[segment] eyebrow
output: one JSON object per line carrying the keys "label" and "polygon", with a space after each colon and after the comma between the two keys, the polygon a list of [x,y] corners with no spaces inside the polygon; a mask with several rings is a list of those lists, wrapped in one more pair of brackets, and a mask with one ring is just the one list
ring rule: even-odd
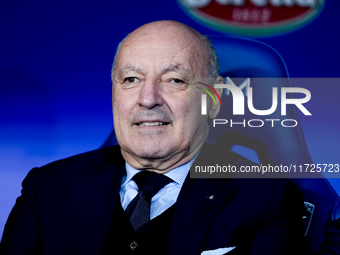
{"label": "eyebrow", "polygon": [[141,69],[131,65],[127,65],[125,66],[121,69],[118,72],[118,76],[120,77],[130,72],[134,72],[142,74],[143,73]]}
{"label": "eyebrow", "polygon": [[[161,74],[162,75],[169,72],[175,72],[180,73],[186,76],[189,76],[189,70],[186,68],[185,68],[179,64],[172,64],[162,69]],[[123,74],[127,74],[131,72],[135,72],[140,74],[144,74],[143,73],[142,69],[136,67],[128,64],[129,65],[124,66],[122,69],[118,70],[118,77],[121,77],[125,75]]]}
{"label": "eyebrow", "polygon": [[179,64],[173,65],[172,63],[170,66],[163,68],[161,73],[164,74],[170,72],[176,72],[188,75],[189,74],[189,70],[186,68],[185,68]]}

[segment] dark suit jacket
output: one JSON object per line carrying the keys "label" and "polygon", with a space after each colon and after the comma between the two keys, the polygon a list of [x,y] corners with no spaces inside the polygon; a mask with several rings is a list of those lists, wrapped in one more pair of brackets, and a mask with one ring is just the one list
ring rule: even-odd
{"label": "dark suit jacket", "polygon": [[[79,155],[52,163],[46,166],[31,170],[23,182],[22,194],[17,200],[6,225],[0,249],[0,254],[44,254],[48,255],[57,254],[99,254],[104,243],[119,194],[122,178],[125,172],[125,164],[118,146],[114,146]],[[302,220],[304,209],[302,197],[292,182],[282,179],[192,179],[188,177],[183,186],[176,204],[169,238],[168,255],[201,254],[202,251],[237,246],[230,254],[257,254],[261,255],[304,254],[304,242]],[[209,162],[240,165],[253,164],[237,154],[221,152],[214,153],[207,161],[205,152],[212,152],[211,146],[205,145],[194,164],[203,164]]]}
{"label": "dark suit jacket", "polygon": [[340,254],[340,218],[336,220],[334,220],[326,227],[324,232],[325,238],[325,239],[318,253],[316,254],[321,255],[336,255]]}

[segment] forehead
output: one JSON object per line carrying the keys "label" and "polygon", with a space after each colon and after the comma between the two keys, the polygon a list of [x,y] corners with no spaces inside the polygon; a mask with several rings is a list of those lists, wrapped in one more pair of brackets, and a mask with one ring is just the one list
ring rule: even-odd
{"label": "forehead", "polygon": [[170,66],[177,67],[177,71],[182,71],[186,69],[198,69],[206,63],[206,59],[205,50],[200,41],[191,34],[182,31],[179,33],[175,31],[160,31],[156,34],[154,30],[151,32],[138,33],[130,36],[124,42],[118,54],[117,63],[117,69],[125,68],[130,65],[140,68],[151,67],[149,66],[155,67],[160,70]]}

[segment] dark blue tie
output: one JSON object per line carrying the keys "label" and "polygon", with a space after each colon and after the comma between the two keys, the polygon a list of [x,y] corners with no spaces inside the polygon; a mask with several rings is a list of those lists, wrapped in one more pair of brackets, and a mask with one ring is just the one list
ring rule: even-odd
{"label": "dark blue tie", "polygon": [[137,230],[146,223],[150,221],[150,210],[151,200],[154,195],[162,188],[169,183],[173,181],[165,175],[143,170],[135,175],[132,179],[136,182],[137,186],[138,186],[139,192],[135,198],[131,201],[126,210],[126,212],[130,219],[130,221],[134,229]]}

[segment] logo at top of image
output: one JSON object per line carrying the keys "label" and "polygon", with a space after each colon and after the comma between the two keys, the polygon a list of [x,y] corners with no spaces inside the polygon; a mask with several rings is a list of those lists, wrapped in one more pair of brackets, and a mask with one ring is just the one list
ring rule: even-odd
{"label": "logo at top of image", "polygon": [[220,31],[234,34],[258,37],[261,36],[270,36],[282,34],[299,28],[309,23],[316,18],[323,8],[326,0],[177,0],[185,12],[194,19],[213,29]]}

